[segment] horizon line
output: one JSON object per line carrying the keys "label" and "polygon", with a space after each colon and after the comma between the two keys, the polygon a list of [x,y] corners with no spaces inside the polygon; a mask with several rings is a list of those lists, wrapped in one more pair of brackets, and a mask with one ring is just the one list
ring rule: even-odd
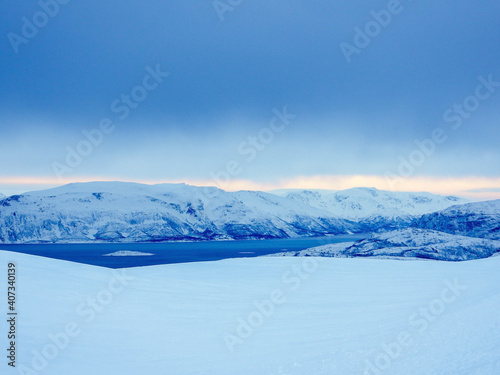
{"label": "horizon line", "polygon": [[481,177],[477,176],[453,177],[420,176],[410,177],[397,177],[390,180],[386,176],[370,175],[317,175],[313,176],[302,176],[274,181],[256,181],[240,179],[234,179],[227,181],[219,181],[189,178],[164,180],[93,176],[80,177],[69,179],[61,179],[39,176],[9,176],[0,177],[0,192],[8,196],[49,189],[75,183],[108,182],[119,182],[149,185],[170,184],[184,184],[199,187],[214,187],[226,191],[240,191],[244,190],[268,192],[278,190],[316,190],[339,191],[357,188],[372,188],[382,191],[417,193],[428,193],[446,196],[451,195],[478,201],[500,199],[500,177]]}

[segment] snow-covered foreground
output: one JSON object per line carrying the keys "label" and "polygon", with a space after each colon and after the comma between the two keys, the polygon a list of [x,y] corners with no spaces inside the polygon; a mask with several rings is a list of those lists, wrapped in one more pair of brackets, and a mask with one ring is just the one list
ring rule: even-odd
{"label": "snow-covered foreground", "polygon": [[[391,374],[491,375],[500,373],[500,257],[456,263],[425,261],[409,261],[299,257],[230,259],[221,261],[165,265],[114,271],[109,269],[9,252],[0,251],[0,270],[2,289],[6,291],[7,263],[13,261],[17,269],[18,328],[16,370],[7,366],[5,357],[1,364],[1,374],[56,374],[89,375],[186,374],[241,375],[294,374],[314,375]],[[2,317],[0,325],[2,347],[6,347],[7,322]]]}

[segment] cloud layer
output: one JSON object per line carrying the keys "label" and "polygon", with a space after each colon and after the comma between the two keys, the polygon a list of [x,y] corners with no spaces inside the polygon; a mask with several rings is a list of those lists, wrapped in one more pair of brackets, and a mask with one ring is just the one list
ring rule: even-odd
{"label": "cloud layer", "polygon": [[[489,183],[498,179],[500,122],[500,18],[500,4],[492,0],[473,3],[447,0],[438,2],[395,1],[306,3],[299,1],[245,1],[219,10],[210,2],[198,2],[150,0],[138,3],[108,2],[59,2],[48,0],[42,2],[1,4],[0,35],[4,35],[0,50],[2,89],[0,93],[0,177],[66,181],[96,177],[143,181],[213,181],[228,172],[232,181],[248,182],[240,187],[287,185],[279,181],[317,182],[317,187],[337,188],[338,184],[319,182],[315,176],[366,176],[366,185],[379,186],[371,177],[385,181],[389,175],[410,181],[428,181],[430,186],[412,184],[422,190],[435,189],[430,181],[463,180],[476,175],[475,183],[464,190],[498,187]],[[101,130],[102,120],[111,120],[113,130],[96,138],[87,136]],[[352,46],[356,52],[346,57],[344,45]],[[283,111],[297,117],[283,118]],[[0,184],[0,191],[13,187]]]}

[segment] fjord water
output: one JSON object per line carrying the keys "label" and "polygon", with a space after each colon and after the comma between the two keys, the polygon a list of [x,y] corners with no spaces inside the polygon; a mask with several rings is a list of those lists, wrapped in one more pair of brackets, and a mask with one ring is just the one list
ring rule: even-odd
{"label": "fjord water", "polygon": [[[367,236],[358,235],[344,235],[321,237],[305,237],[286,239],[219,241],[187,242],[137,243],[96,243],[74,244],[26,244],[0,245],[0,249],[10,251],[100,266],[112,268],[121,268],[178,263],[219,260],[230,258],[253,257],[276,253],[284,251],[297,251],[326,244],[355,241]],[[118,251],[128,251],[126,250],[155,254],[150,256],[103,256]]]}

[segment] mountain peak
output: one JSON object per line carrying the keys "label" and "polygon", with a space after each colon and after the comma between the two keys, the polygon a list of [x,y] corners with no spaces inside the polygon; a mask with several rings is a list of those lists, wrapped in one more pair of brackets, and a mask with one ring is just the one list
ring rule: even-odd
{"label": "mountain peak", "polygon": [[192,188],[192,186],[184,183],[171,183],[149,184],[145,184],[133,182],[115,181],[93,181],[91,182],[79,182],[71,183],[50,189],[28,192],[22,195],[37,196],[47,196],[74,193],[108,193],[124,195],[126,196],[131,195],[147,193],[147,192],[154,193],[160,191],[168,191],[177,189]]}
{"label": "mountain peak", "polygon": [[470,202],[465,199],[457,197],[446,197],[430,193],[394,192],[381,190],[371,187],[357,187],[339,191],[329,190],[286,190],[274,191],[273,193],[308,205],[326,210],[340,217],[358,221],[372,217],[393,218],[414,217],[447,208],[453,205]]}

